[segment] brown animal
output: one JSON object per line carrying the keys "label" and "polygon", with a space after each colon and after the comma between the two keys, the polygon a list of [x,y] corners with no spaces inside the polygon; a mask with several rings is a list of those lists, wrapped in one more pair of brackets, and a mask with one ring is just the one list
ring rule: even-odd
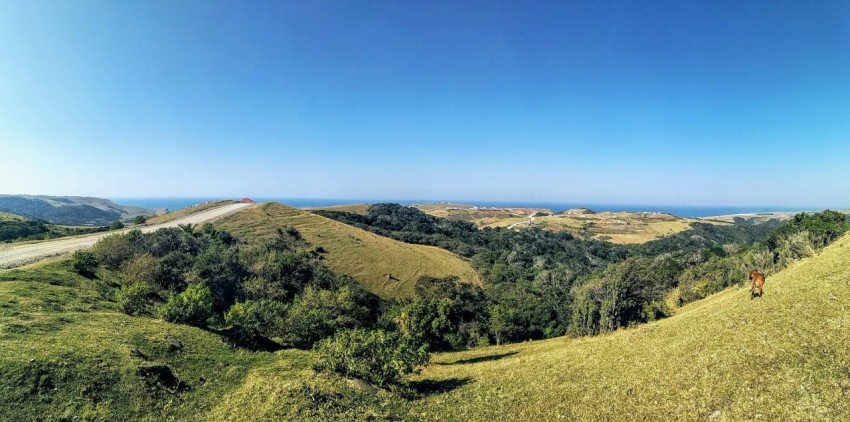
{"label": "brown animal", "polygon": [[754,270],[749,273],[749,279],[751,282],[751,287],[750,291],[752,300],[756,295],[755,290],[758,289],[758,297],[763,297],[763,288],[765,281],[765,277],[762,273],[757,270]]}

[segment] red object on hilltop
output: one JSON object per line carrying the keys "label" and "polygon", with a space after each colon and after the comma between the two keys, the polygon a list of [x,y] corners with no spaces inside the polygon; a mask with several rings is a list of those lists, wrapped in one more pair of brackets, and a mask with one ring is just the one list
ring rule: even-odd
{"label": "red object on hilltop", "polygon": [[257,202],[249,198],[243,198],[238,201],[240,203],[245,203],[252,204],[250,203],[255,203]]}

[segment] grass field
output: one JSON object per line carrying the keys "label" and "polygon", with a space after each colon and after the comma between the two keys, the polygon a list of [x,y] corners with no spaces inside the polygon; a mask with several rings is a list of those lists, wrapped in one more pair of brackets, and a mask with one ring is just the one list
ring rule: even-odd
{"label": "grass field", "polygon": [[218,201],[210,202],[200,205],[185,208],[147,219],[146,223],[149,224],[165,223],[191,214],[219,207],[225,205],[235,203],[233,200],[226,200],[222,201]]}
{"label": "grass field", "polygon": [[383,297],[401,297],[413,295],[414,282],[423,275],[439,277],[454,275],[468,281],[479,283],[479,278],[470,263],[445,250],[435,247],[409,244],[384,237],[308,212],[276,203],[267,203],[231,215],[215,223],[222,228],[247,239],[262,239],[273,236],[276,228],[290,226],[296,228],[308,242],[315,246],[322,246],[326,251],[326,263],[334,272],[350,275],[361,281],[368,290]]}
{"label": "grass field", "polygon": [[765,297],[751,301],[747,289],[733,288],[682,308],[672,318],[594,338],[580,339],[562,338],[437,356],[420,378],[451,387],[445,394],[434,395],[413,403],[413,413],[429,420],[708,420],[714,414],[714,420],[850,420],[850,306],[850,236],[846,236],[813,258],[799,262],[767,280]]}

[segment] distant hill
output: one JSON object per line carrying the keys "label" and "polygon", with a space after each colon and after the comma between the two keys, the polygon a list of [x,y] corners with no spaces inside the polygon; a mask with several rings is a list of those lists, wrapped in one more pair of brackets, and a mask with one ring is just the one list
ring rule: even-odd
{"label": "distant hill", "polygon": [[153,211],[138,207],[120,205],[107,199],[88,197],[64,196],[16,195],[0,195],[0,212],[6,212],[34,219],[47,221],[54,224],[67,225],[103,226],[115,221],[129,221],[140,215],[154,215]]}
{"label": "distant hill", "polygon": [[6,212],[0,211],[0,242],[5,243],[23,241],[40,240],[51,239],[73,235],[83,234],[106,230],[106,227],[70,227],[57,225],[43,220],[30,218]]}
{"label": "distant hill", "polygon": [[325,251],[325,264],[335,272],[352,276],[362,283],[367,290],[386,298],[411,296],[416,281],[422,276],[444,277],[453,276],[476,283],[480,282],[477,274],[469,262],[445,250],[436,247],[410,244],[388,238],[321,216],[277,203],[266,203],[228,216],[215,224],[221,228],[249,240],[269,238],[274,235],[276,227],[295,227],[307,241],[315,247],[321,246]]}
{"label": "distant hill", "polygon": [[[684,218],[662,213],[630,212],[603,212],[599,213],[587,208],[575,208],[557,214],[547,209],[511,207],[482,207],[470,205],[447,203],[416,204],[414,207],[428,214],[438,217],[472,222],[479,227],[503,227],[520,230],[534,227],[555,232],[568,232],[577,237],[598,239],[620,244],[636,244],[643,243],[690,229],[690,224],[701,220]],[[706,221],[715,224],[729,224],[721,221]]]}

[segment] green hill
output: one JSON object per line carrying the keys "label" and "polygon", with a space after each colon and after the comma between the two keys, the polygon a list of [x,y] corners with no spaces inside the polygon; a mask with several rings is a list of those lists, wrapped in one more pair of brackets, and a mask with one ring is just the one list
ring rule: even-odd
{"label": "green hill", "polygon": [[707,420],[714,414],[714,420],[850,420],[850,306],[850,236],[845,236],[814,257],[793,264],[786,270],[767,279],[765,297],[750,301],[748,288],[733,288],[682,308],[675,317],[595,338],[575,339],[563,338],[439,355],[419,378],[452,390],[415,402],[412,408],[426,419],[463,420]]}
{"label": "green hill", "polygon": [[221,219],[216,225],[236,235],[252,240],[266,239],[274,235],[276,228],[290,226],[296,228],[313,247],[321,246],[325,251],[326,265],[337,273],[351,275],[363,283],[368,290],[383,297],[400,297],[412,295],[415,282],[422,276],[444,277],[454,275],[461,279],[479,283],[478,276],[470,263],[447,251],[436,247],[408,244],[371,233],[328,218],[277,203],[268,203],[250,208]]}

